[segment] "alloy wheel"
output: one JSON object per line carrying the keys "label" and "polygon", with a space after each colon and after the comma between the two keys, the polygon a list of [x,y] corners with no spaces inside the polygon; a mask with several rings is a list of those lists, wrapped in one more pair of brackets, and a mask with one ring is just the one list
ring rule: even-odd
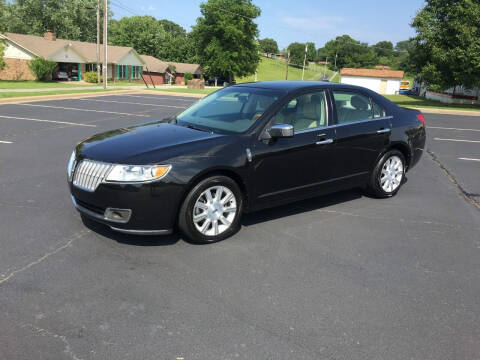
{"label": "alloy wheel", "polygon": [[404,173],[404,168],[402,160],[397,156],[395,155],[388,158],[383,165],[380,175],[380,184],[383,190],[387,193],[392,193],[400,186],[403,179]]}
{"label": "alloy wheel", "polygon": [[223,233],[230,228],[237,214],[237,201],[232,191],[228,188],[224,186],[212,186],[203,191],[197,199],[193,208],[193,222],[197,230],[204,235],[209,236],[216,236]]}

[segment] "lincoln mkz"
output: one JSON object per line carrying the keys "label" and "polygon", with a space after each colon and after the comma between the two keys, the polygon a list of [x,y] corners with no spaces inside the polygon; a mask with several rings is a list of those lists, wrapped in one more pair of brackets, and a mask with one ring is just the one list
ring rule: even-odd
{"label": "lincoln mkz", "polygon": [[117,231],[133,234],[168,234],[178,228],[185,236],[196,242],[209,243],[229,237],[240,228],[242,214],[312,197],[357,187],[361,187],[377,198],[392,197],[400,190],[405,178],[405,173],[417,163],[422,155],[426,139],[424,117],[419,111],[401,108],[377,93],[361,87],[323,82],[259,82],[226,87],[200,100],[178,115],[148,123],[98,134],[79,143],[75,148],[68,163],[67,175],[74,207],[83,215],[107,225]]}

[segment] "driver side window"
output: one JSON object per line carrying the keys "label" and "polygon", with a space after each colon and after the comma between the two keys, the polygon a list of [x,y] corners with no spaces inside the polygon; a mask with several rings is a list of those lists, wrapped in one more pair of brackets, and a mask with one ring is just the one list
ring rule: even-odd
{"label": "driver side window", "polygon": [[293,125],[295,132],[312,129],[319,128],[326,126],[326,104],[324,91],[317,91],[310,93],[301,95],[293,99],[282,107],[275,116],[274,120],[274,124],[288,124]]}

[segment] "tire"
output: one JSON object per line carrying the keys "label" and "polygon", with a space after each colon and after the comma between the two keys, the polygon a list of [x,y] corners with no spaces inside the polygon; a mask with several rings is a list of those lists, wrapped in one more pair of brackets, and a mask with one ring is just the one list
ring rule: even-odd
{"label": "tire", "polygon": [[[222,240],[231,236],[239,229],[242,211],[243,211],[243,195],[239,187],[235,181],[228,177],[224,176],[213,176],[200,181],[187,195],[180,209],[178,221],[179,230],[190,240],[197,243],[213,243]],[[220,201],[216,198],[220,193]]]}
{"label": "tire", "polygon": [[388,198],[396,195],[403,184],[405,177],[405,171],[406,163],[404,155],[399,150],[390,150],[383,155],[378,161],[371,174],[367,189],[369,193],[378,198]]}

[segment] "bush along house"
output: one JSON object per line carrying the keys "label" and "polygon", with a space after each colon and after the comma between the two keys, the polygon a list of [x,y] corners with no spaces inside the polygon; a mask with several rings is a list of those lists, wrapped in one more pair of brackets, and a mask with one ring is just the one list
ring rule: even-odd
{"label": "bush along house", "polygon": [[[57,39],[54,32],[48,31],[42,36],[8,33],[0,34],[0,38],[4,43],[4,59],[7,65],[0,73],[0,80],[34,80],[35,78],[27,63],[37,57],[41,57],[58,63],[57,71],[52,76],[52,80],[80,81],[84,79],[85,72],[97,70],[96,44],[92,43],[60,39]],[[108,46],[107,68],[108,78],[114,80],[141,81],[141,75],[143,70],[144,62],[134,49],[130,47],[114,46]],[[104,62],[103,53],[103,45],[100,45],[100,64]]]}

